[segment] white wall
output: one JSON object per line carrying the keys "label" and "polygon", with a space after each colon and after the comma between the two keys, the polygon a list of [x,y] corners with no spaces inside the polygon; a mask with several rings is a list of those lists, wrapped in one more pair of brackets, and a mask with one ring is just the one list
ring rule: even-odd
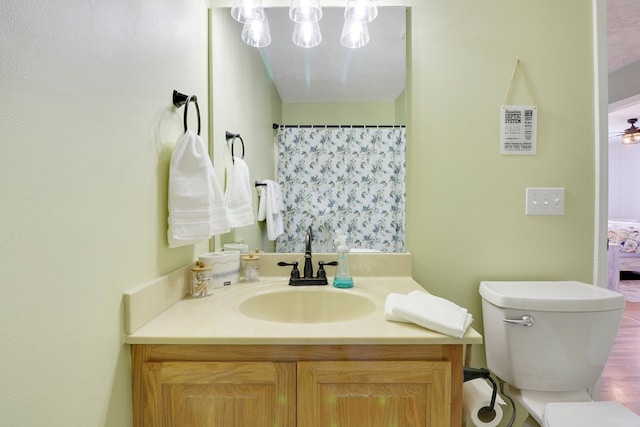
{"label": "white wall", "polygon": [[202,96],[203,135],[207,136],[207,10],[203,0],[47,0],[3,0],[0,4],[0,246],[0,367],[0,424],[8,426],[123,427],[131,424],[129,349],[122,342],[122,292],[190,262],[199,253],[207,250],[208,243],[169,251],[166,241],[166,192],[170,152],[182,130],[182,110],[173,111],[170,98],[173,89]]}
{"label": "white wall", "polygon": [[609,146],[609,219],[627,219],[640,220],[640,190],[640,144],[628,145],[623,145],[620,143],[611,143]]}
{"label": "white wall", "polygon": [[[640,183],[640,145],[621,145],[619,137],[616,142],[608,143],[609,149],[609,219],[627,219],[640,220],[640,199],[637,194]],[[638,76],[640,72],[640,62],[636,62],[622,68],[610,74],[608,79],[609,99],[610,104],[628,104],[640,96],[640,80]],[[636,104],[636,110],[640,113],[640,105]]]}

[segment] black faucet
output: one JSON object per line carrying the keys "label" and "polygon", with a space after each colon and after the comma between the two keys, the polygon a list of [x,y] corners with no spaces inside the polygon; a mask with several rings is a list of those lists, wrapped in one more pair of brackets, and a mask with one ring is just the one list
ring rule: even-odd
{"label": "black faucet", "polygon": [[312,228],[313,227],[309,226],[305,242],[305,261],[303,273],[304,273],[303,278],[313,278],[312,253],[312,243],[313,235]]}
{"label": "black faucet", "polygon": [[324,268],[325,265],[329,265],[334,266],[338,265],[337,261],[329,262],[320,261],[316,277],[313,276],[312,253],[312,242],[313,238],[312,227],[309,226],[305,241],[305,262],[303,270],[303,277],[300,277],[300,273],[298,269],[298,262],[296,261],[290,263],[282,262],[278,262],[278,266],[293,266],[290,277],[289,284],[291,286],[302,286],[327,285],[328,282]]}

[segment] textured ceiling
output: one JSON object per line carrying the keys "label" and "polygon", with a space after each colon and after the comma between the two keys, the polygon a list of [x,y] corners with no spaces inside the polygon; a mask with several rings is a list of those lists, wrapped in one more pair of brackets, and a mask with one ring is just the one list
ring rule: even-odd
{"label": "textured ceiling", "polygon": [[608,51],[608,60],[609,72],[615,71],[625,66],[640,60],[640,0],[607,0],[607,29]]}
{"label": "textured ceiling", "polygon": [[291,39],[294,27],[288,16],[288,8],[284,7],[268,8],[267,13],[273,43],[262,50],[263,59],[272,76],[281,98],[286,102],[393,102],[404,89],[405,83],[405,60],[406,40],[405,34],[406,12],[405,7],[380,7],[378,17],[369,25],[370,41],[365,47],[357,49],[349,49],[342,47],[339,40],[344,22],[344,7],[324,7],[320,27],[323,39],[319,46],[307,49],[295,46]]}
{"label": "textured ceiling", "polygon": [[[608,63],[610,73],[640,60],[640,0],[607,0],[607,23]],[[636,103],[630,102],[611,111],[608,116],[609,143],[621,143],[620,134],[631,125],[626,122],[630,118],[640,118],[640,96],[635,96]]]}

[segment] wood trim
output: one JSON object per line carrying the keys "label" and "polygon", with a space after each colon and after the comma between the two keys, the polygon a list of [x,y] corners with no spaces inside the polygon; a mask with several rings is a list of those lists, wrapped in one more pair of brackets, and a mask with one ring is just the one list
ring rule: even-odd
{"label": "wood trim", "polygon": [[144,424],[144,408],[142,402],[144,402],[144,379],[143,370],[144,362],[150,359],[149,352],[151,347],[142,345],[132,345],[131,350],[132,389],[133,411],[133,427],[142,427]]}
{"label": "wood trim", "polygon": [[[164,361],[168,360],[179,361],[277,361],[332,360],[449,360],[450,355],[443,353],[446,347],[459,348],[460,358],[462,354],[462,345],[312,345],[190,345],[168,344],[132,344],[132,352],[138,353],[141,361]],[[139,350],[144,346],[144,351]]]}
{"label": "wood trim", "polygon": [[449,360],[451,364],[451,426],[462,426],[463,411],[462,404],[463,365],[463,356],[462,354],[463,346],[459,345],[445,345],[443,349],[444,351],[444,360]]}

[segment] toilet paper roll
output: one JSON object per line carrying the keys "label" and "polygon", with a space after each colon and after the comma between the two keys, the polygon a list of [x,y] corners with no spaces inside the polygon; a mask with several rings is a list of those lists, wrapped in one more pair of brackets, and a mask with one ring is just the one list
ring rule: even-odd
{"label": "toilet paper roll", "polygon": [[501,405],[505,405],[504,401],[498,393],[494,408],[496,415],[491,421],[483,421],[479,418],[478,413],[481,408],[490,406],[492,391],[492,387],[483,379],[480,378],[469,381],[463,383],[463,409],[467,427],[475,426],[494,427],[499,424],[503,416],[503,411]]}

